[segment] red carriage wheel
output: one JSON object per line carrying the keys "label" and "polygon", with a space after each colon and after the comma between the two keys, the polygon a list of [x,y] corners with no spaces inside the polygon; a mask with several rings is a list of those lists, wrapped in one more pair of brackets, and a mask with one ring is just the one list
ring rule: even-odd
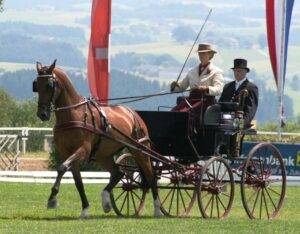
{"label": "red carriage wheel", "polygon": [[147,193],[146,189],[143,189],[141,177],[140,170],[133,157],[131,154],[128,153],[121,156],[117,159],[116,163],[120,168],[120,169],[124,174],[120,181],[113,189],[110,195],[112,204],[114,210],[117,215],[125,217],[129,217],[138,216],[142,210],[144,206],[146,194]]}
{"label": "red carriage wheel", "polygon": [[161,210],[166,216],[173,217],[183,217],[188,215],[191,210],[196,199],[196,190],[195,192],[196,184],[195,173],[198,169],[198,165],[192,165],[188,166],[184,172],[180,172],[175,168],[171,165],[167,165],[160,163],[156,163],[154,166],[158,180],[157,187],[158,185],[158,192],[161,204]]}
{"label": "red carriage wheel", "polygon": [[283,204],[286,188],[286,173],[284,163],[281,155],[277,148],[271,144],[266,142],[258,144],[250,151],[243,169],[241,180],[241,192],[243,205],[249,218],[253,219],[257,218],[262,219],[264,218],[269,219],[275,218],[278,214]]}
{"label": "red carriage wheel", "polygon": [[198,186],[197,187],[198,202],[199,208],[203,218],[214,218],[223,219],[227,217],[232,207],[234,196],[234,179],[233,174],[226,160],[220,157],[213,157],[207,161],[202,169]]}

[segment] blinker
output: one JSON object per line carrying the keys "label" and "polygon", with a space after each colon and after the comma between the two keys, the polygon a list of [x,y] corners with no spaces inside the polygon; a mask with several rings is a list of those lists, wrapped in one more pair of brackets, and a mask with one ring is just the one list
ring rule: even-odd
{"label": "blinker", "polygon": [[36,78],[33,82],[32,87],[32,91],[34,92],[38,92],[37,87],[37,82]]}
{"label": "blinker", "polygon": [[48,87],[48,88],[53,89],[54,88],[54,84],[53,80],[48,81],[48,85],[47,83]]}

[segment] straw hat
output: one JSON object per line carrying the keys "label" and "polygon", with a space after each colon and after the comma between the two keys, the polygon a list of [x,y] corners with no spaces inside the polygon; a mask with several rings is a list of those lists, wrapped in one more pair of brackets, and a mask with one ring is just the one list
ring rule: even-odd
{"label": "straw hat", "polygon": [[213,49],[213,45],[211,44],[205,43],[201,43],[198,45],[198,49],[197,51],[198,53],[207,52],[212,52],[213,54],[218,53]]}

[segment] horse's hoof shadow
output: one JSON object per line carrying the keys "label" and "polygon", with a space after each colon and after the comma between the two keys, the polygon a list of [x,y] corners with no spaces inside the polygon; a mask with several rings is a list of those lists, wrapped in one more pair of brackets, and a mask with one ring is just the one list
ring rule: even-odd
{"label": "horse's hoof shadow", "polygon": [[57,200],[55,199],[51,200],[49,200],[47,204],[47,209],[53,209],[57,208],[58,204]]}

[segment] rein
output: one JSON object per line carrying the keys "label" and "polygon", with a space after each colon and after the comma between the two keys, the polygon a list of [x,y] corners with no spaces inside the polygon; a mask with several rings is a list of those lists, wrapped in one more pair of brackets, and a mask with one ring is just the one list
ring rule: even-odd
{"label": "rein", "polygon": [[84,101],[78,103],[73,105],[61,107],[57,108],[53,107],[51,109],[52,112],[57,112],[63,110],[65,110],[78,107],[79,106],[83,105],[91,101],[91,100],[84,98]]}
{"label": "rein", "polygon": [[95,99],[100,102],[100,103],[110,101],[123,100],[132,99],[134,100],[130,100],[118,103],[119,104],[124,104],[139,101],[153,97],[162,96],[178,94],[180,93],[180,94],[191,91],[191,89],[186,89],[188,90],[172,92],[167,92],[163,91],[159,93],[152,94],[146,95],[134,96],[120,97],[116,98],[100,99]]}

